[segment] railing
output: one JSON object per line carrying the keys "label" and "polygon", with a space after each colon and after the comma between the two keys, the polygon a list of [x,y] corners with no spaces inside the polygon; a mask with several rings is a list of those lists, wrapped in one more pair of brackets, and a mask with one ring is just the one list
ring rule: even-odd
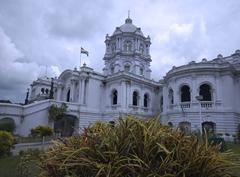
{"label": "railing", "polygon": [[201,107],[204,108],[208,109],[213,107],[213,102],[211,101],[201,101]]}
{"label": "railing", "polygon": [[185,108],[183,109],[190,108],[191,107],[191,103],[189,102],[185,103],[184,102],[180,103],[181,108]]}

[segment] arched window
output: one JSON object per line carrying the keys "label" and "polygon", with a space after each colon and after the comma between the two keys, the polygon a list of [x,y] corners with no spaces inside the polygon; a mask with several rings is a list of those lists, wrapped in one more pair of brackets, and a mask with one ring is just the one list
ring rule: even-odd
{"label": "arched window", "polygon": [[45,89],[45,93],[48,94],[49,92],[49,90],[47,89]]}
{"label": "arched window", "polygon": [[69,102],[70,102],[70,88],[67,93],[67,97],[66,101]]}
{"label": "arched window", "polygon": [[174,97],[173,90],[171,89],[169,89],[169,102],[170,104],[174,104]]}
{"label": "arched window", "polygon": [[128,64],[124,66],[124,70],[125,72],[129,72],[130,70],[130,64],[129,66]]}
{"label": "arched window", "polygon": [[184,122],[180,122],[178,126],[180,131],[185,134],[187,135],[191,133],[191,123],[190,122],[182,121]]}
{"label": "arched window", "polygon": [[203,99],[201,100],[204,101],[212,101],[211,88],[208,84],[203,84],[200,86],[199,95],[201,95]]}
{"label": "arched window", "polygon": [[118,99],[118,93],[116,89],[115,88],[112,92],[112,105],[117,105]]}
{"label": "arched window", "polygon": [[132,50],[132,42],[130,41],[125,41],[124,44],[123,48],[124,46],[124,51],[127,52],[131,52]]}
{"label": "arched window", "polygon": [[149,105],[149,96],[146,92],[144,95],[144,107],[148,107]]}
{"label": "arched window", "polygon": [[44,94],[44,88],[41,88],[41,94]]}
{"label": "arched window", "polygon": [[191,97],[190,90],[189,86],[185,85],[181,87],[181,102],[190,102],[191,101]]}
{"label": "arched window", "polygon": [[138,98],[139,96],[137,91],[134,91],[133,94],[133,102],[131,103],[135,106],[138,106]]}
{"label": "arched window", "polygon": [[206,136],[211,137],[215,135],[216,131],[216,124],[213,122],[203,122],[202,125],[202,129],[203,135],[208,135]]}

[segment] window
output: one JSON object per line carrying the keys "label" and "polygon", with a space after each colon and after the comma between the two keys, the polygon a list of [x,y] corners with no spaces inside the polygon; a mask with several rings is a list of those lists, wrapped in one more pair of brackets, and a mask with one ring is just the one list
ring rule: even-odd
{"label": "window", "polygon": [[143,54],[144,54],[144,48],[143,44],[140,44],[139,49],[140,53]]}
{"label": "window", "polygon": [[41,94],[44,94],[44,88],[41,88]]}
{"label": "window", "polygon": [[144,95],[144,106],[146,109],[149,105],[149,96],[146,92]]}
{"label": "window", "polygon": [[114,67],[111,67],[111,74],[115,73],[114,72]]}
{"label": "window", "polygon": [[66,101],[69,102],[70,102],[70,88],[67,93],[67,97]]}
{"label": "window", "polygon": [[174,97],[173,90],[171,89],[169,89],[169,102],[170,104],[174,104]]}
{"label": "window", "polygon": [[140,68],[140,75],[143,75],[143,68]]}
{"label": "window", "polygon": [[181,87],[181,102],[190,102],[191,101],[191,97],[190,90],[189,86],[185,85]]}
{"label": "window", "polygon": [[163,101],[163,96],[161,96],[160,101],[160,110],[162,113],[163,109],[163,103],[164,99]]}
{"label": "window", "polygon": [[123,48],[124,46],[124,51],[127,52],[131,52],[132,50],[132,42],[130,41],[125,41],[124,44]]}
{"label": "window", "polygon": [[112,105],[117,105],[118,99],[118,93],[116,89],[115,88],[112,92]]}
{"label": "window", "polygon": [[199,95],[201,95],[203,97],[202,101],[212,101],[211,88],[208,84],[203,84],[200,86]]}
{"label": "window", "polygon": [[130,65],[125,65],[124,67],[124,71],[127,72],[131,71],[130,70]]}
{"label": "window", "polygon": [[114,42],[111,46],[112,53],[114,53],[116,49],[116,44]]}
{"label": "window", "polygon": [[133,94],[133,102],[131,103],[135,106],[138,106],[138,98],[139,96],[137,91],[134,91]]}
{"label": "window", "polygon": [[45,89],[45,93],[48,94],[49,92],[49,90],[47,89]]}

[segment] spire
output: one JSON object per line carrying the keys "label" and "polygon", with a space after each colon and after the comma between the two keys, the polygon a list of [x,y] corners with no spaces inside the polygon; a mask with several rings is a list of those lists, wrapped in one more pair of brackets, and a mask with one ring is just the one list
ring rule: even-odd
{"label": "spire", "polygon": [[132,19],[130,17],[130,10],[128,10],[128,17],[125,21],[125,23],[132,24]]}

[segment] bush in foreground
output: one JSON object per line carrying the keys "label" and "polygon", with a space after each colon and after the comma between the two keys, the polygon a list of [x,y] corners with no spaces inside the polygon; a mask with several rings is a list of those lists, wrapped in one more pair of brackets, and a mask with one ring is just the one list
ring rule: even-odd
{"label": "bush in foreground", "polygon": [[78,177],[76,176],[87,177],[152,177],[160,176],[169,177],[232,177],[232,169],[236,166],[231,162],[232,154],[229,152],[219,153],[219,146],[200,143],[195,136],[185,136],[181,133],[173,130],[167,126],[161,125],[157,119],[150,119],[146,121],[135,118],[129,117],[125,119],[121,119],[114,125],[102,122],[98,122],[88,127],[81,136],[75,137],[71,137],[62,141],[56,141],[53,146],[40,158],[40,167],[42,170],[41,176],[48,177]]}
{"label": "bush in foreground", "polygon": [[51,136],[53,133],[53,131],[50,127],[46,126],[40,125],[32,129],[31,130],[31,134],[33,137],[37,137],[38,135],[38,137]]}
{"label": "bush in foreground", "polygon": [[8,132],[6,131],[0,131],[0,157],[6,156],[10,154],[10,149],[13,144],[14,140],[13,136]]}

